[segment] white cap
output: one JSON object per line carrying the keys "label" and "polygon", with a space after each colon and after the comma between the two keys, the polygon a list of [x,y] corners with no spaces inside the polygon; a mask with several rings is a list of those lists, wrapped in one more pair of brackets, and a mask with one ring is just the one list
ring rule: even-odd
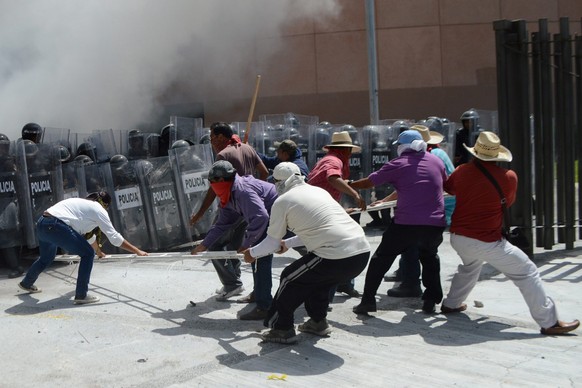
{"label": "white cap", "polygon": [[279,181],[283,181],[287,180],[290,176],[295,175],[301,175],[299,167],[295,163],[289,162],[280,162],[274,169],[273,174],[273,178]]}

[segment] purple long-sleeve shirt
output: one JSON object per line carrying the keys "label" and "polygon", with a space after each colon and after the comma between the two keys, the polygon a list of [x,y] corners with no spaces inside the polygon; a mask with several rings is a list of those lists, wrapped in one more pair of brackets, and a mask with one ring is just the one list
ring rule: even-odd
{"label": "purple long-sleeve shirt", "polygon": [[257,179],[252,176],[244,176],[242,177],[237,174],[232,186],[230,199],[225,207],[220,209],[219,215],[216,223],[211,227],[202,243],[204,246],[209,247],[215,242],[242,216],[247,223],[247,229],[241,247],[250,247],[260,242],[261,238],[264,234],[269,224],[269,217],[272,205],[277,198],[277,194],[275,186],[271,183]]}
{"label": "purple long-sleeve shirt", "polygon": [[394,186],[398,194],[397,205],[394,219],[395,223],[405,225],[417,225],[446,226],[444,210],[443,185],[447,178],[443,161],[436,156],[426,152],[405,151],[401,156],[386,163],[378,170],[370,174],[367,178],[376,186],[389,183]]}

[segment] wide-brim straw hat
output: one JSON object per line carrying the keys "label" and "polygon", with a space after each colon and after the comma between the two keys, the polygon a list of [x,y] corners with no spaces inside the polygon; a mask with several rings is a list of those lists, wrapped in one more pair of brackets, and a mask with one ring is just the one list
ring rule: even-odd
{"label": "wide-brim straw hat", "polygon": [[441,143],[444,139],[444,135],[443,135],[438,132],[434,131],[430,131],[428,127],[426,126],[417,124],[410,127],[410,129],[418,131],[422,136],[423,140],[428,144],[437,144]]}
{"label": "wide-brim straw hat", "polygon": [[474,147],[469,147],[465,144],[462,145],[475,157],[484,161],[489,161],[512,162],[512,155],[510,150],[500,144],[500,139],[495,133],[488,131],[481,131],[477,139]]}
{"label": "wide-brim straw hat", "polygon": [[347,131],[342,131],[340,132],[334,132],[332,135],[331,143],[327,145],[323,146],[323,150],[327,151],[331,147],[346,147],[344,148],[350,147],[352,148],[352,152],[356,153],[361,152],[361,147],[357,146],[352,143],[352,139]]}

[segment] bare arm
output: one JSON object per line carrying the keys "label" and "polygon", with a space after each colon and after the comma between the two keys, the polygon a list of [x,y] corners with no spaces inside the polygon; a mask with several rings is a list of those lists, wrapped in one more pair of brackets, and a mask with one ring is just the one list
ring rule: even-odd
{"label": "bare arm", "polygon": [[366,189],[373,188],[374,184],[367,178],[363,178],[358,180],[350,182],[350,186],[355,189]]}
{"label": "bare arm", "polygon": [[203,201],[202,204],[199,209],[195,214],[191,216],[190,223],[192,225],[198,222],[204,215],[207,210],[211,205],[214,200],[215,200],[216,196],[215,192],[210,188],[209,188]]}
{"label": "bare arm", "polygon": [[263,162],[260,163],[256,165],[256,169],[259,175],[259,179],[264,180],[266,181],[269,175],[268,169],[267,168]]}
{"label": "bare arm", "polygon": [[148,254],[147,252],[143,251],[136,247],[126,240],[124,239],[123,243],[121,244],[121,248],[122,248],[127,251],[134,253],[139,256],[147,256]]}
{"label": "bare arm", "polygon": [[334,175],[328,178],[329,184],[337,190],[348,195],[349,195],[355,199],[362,211],[366,210],[366,203],[360,195],[358,191],[353,189],[348,183],[348,182],[342,179],[339,175]]}

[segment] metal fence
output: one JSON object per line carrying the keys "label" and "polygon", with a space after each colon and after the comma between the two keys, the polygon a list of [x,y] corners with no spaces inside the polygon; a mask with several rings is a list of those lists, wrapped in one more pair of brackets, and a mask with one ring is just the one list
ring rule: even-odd
{"label": "metal fence", "polygon": [[[582,225],[582,207],[576,206],[582,196],[582,186],[575,184],[582,180],[582,169],[575,167],[582,154],[582,36],[571,36],[569,18],[559,18],[559,33],[549,34],[548,19],[539,19],[538,30],[529,34],[525,20],[500,20],[493,23],[496,45],[499,127],[500,138],[511,149],[514,157],[510,167],[518,174],[519,184],[516,203],[511,209],[511,224],[521,227],[530,242],[527,254],[533,257],[533,246],[551,249],[558,243],[564,243],[567,249],[573,249],[576,238],[576,228]],[[578,228],[580,238],[582,238],[582,228]]]}

